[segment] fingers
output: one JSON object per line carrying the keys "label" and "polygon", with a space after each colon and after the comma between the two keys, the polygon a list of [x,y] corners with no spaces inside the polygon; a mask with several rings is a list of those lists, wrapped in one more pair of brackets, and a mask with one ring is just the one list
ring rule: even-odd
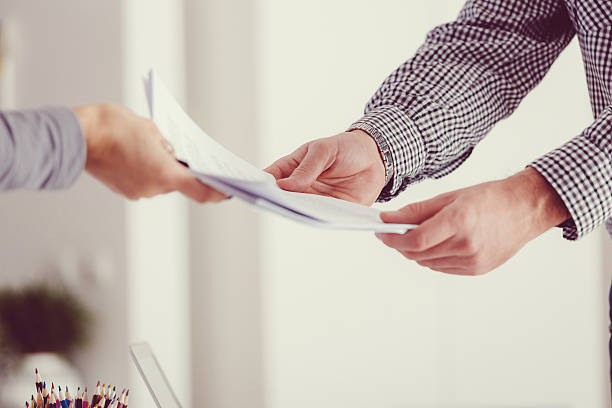
{"label": "fingers", "polygon": [[382,212],[380,218],[387,223],[398,223],[419,224],[433,216],[450,203],[454,198],[450,195],[446,194],[424,201],[418,202],[408,205],[397,211],[389,212]]}
{"label": "fingers", "polygon": [[[492,262],[493,257],[486,253],[487,245],[492,245],[479,235],[478,222],[479,211],[475,208],[480,196],[468,201],[463,197],[457,197],[451,193],[433,199],[405,207],[401,210],[392,214],[387,213],[382,217],[384,221],[420,223],[418,227],[402,235],[394,234],[377,234],[384,244],[397,250],[405,257],[415,261],[420,265],[436,271],[460,275],[479,275],[487,272],[504,262],[507,258]],[[494,254],[499,252],[497,244]],[[489,239],[490,234],[484,238]]]}
{"label": "fingers", "polygon": [[453,274],[462,275],[473,275],[478,274],[478,270],[475,266],[477,265],[477,255],[469,250],[454,236],[430,249],[420,252],[402,250],[398,250],[405,258],[416,261],[420,265],[436,271]]}
{"label": "fingers", "polygon": [[420,261],[416,261],[419,265],[427,267],[438,270],[441,269],[450,268],[465,269],[469,267],[469,257],[457,256],[447,256],[434,259]]}
{"label": "fingers", "polygon": [[304,156],[297,167],[293,170],[289,177],[285,177],[278,180],[278,186],[288,191],[304,192],[312,185],[321,174],[331,166],[335,152],[330,147],[330,145],[324,142],[315,142],[308,145]]}
{"label": "fingers", "polygon": [[444,211],[441,212],[421,223],[421,225],[415,229],[409,231],[402,235],[396,234],[377,234],[377,237],[383,241],[386,245],[400,251],[423,252],[451,238],[456,232],[455,224],[450,219],[449,215]]}
{"label": "fingers", "polygon": [[171,185],[171,189],[181,192],[184,195],[199,203],[210,202],[218,202],[227,198],[226,195],[206,185],[192,175],[188,170],[177,164],[177,170]]}
{"label": "fingers", "polygon": [[[468,276],[472,276],[474,274],[472,273],[471,273],[467,270],[462,268],[450,267],[442,267],[438,268],[432,267],[428,268],[434,271],[441,272],[454,275]],[[422,265],[425,266],[427,265]]]}
{"label": "fingers", "polygon": [[399,251],[405,257],[433,270],[458,275],[474,275],[473,267],[476,252],[459,237],[458,224],[454,221],[452,206],[452,198],[448,196],[441,196],[433,199],[409,205],[397,212],[384,214],[380,217],[386,222],[411,223],[420,223],[419,227],[402,235],[396,234],[375,234],[386,245]]}
{"label": "fingers", "polygon": [[223,200],[227,198],[227,196],[220,192],[204,184],[198,180],[194,178],[182,182],[181,187],[177,190],[186,196],[197,202],[201,203],[210,202],[218,202]]}
{"label": "fingers", "polygon": [[457,242],[456,236],[454,234],[452,237],[435,246],[423,251],[417,251],[402,249],[397,249],[408,259],[419,262],[420,261],[426,261],[443,257],[454,256],[465,256],[470,254],[462,248]]}
{"label": "fingers", "polygon": [[282,179],[289,177],[300,163],[306,154],[308,149],[307,145],[303,145],[296,150],[290,154],[276,161],[265,169],[263,170],[273,175],[277,180]]}
{"label": "fingers", "polygon": [[481,273],[471,265],[471,257],[458,257],[450,256],[433,260],[423,261],[418,261],[417,263],[432,270],[451,274],[469,276],[473,276]]}
{"label": "fingers", "polygon": [[263,170],[263,171],[268,173],[274,176],[275,179],[277,180],[283,177],[283,173],[281,169],[281,165],[284,163],[278,163],[284,160],[286,158],[282,158],[273,163],[269,166]]}

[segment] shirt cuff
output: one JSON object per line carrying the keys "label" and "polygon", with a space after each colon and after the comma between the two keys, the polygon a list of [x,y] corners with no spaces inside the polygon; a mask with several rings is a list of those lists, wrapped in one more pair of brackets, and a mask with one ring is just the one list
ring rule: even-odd
{"label": "shirt cuff", "polygon": [[359,129],[369,134],[376,142],[385,162],[387,182],[376,201],[387,201],[399,194],[409,184],[403,181],[410,179],[417,180],[424,167],[426,154],[424,142],[414,123],[403,111],[393,105],[383,105],[367,111],[363,117],[351,125],[348,131]]}
{"label": "shirt cuff", "polygon": [[60,155],[54,177],[50,178],[43,188],[48,189],[61,189],[70,187],[78,178],[84,170],[86,159],[86,143],[83,130],[80,122],[73,110],[65,107],[51,107],[44,110],[47,114],[50,126],[56,127],[56,137],[59,144]]}
{"label": "shirt cuff", "polygon": [[579,239],[600,225],[612,215],[612,164],[606,154],[586,137],[581,135],[549,153],[536,160],[528,165],[539,172],[553,187],[559,195],[571,214],[571,219],[558,226],[563,228],[563,237],[569,240]]}
{"label": "shirt cuff", "polygon": [[46,107],[38,109],[0,112],[0,190],[25,189],[56,189],[65,188],[73,184],[83,170],[86,157],[86,144],[79,120],[73,111],[64,107]]}

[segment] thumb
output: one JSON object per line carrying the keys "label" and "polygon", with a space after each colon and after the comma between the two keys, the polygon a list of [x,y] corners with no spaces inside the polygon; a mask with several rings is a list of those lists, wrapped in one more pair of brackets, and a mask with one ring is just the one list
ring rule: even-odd
{"label": "thumb", "polygon": [[410,204],[396,211],[386,212],[382,212],[380,215],[381,220],[386,223],[396,223],[419,224],[432,217],[452,201],[452,197],[446,195],[442,195],[423,201]]}
{"label": "thumb", "polygon": [[327,143],[314,143],[308,146],[308,149],[304,157],[297,167],[293,171],[289,177],[278,180],[279,187],[286,190],[300,192],[304,192],[316,181],[320,174],[329,168],[332,163],[334,155],[332,149]]}

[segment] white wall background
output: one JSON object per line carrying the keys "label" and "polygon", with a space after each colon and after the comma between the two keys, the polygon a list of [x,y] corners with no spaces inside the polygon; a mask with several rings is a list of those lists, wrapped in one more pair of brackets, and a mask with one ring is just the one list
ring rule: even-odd
{"label": "white wall background", "polygon": [[[182,404],[186,406],[191,406],[191,353],[189,247],[188,209],[187,200],[177,194],[169,195],[127,204],[126,211],[126,229],[128,261],[128,277],[129,311],[128,338],[130,342],[143,341],[149,342]],[[162,0],[152,2],[141,0],[130,0],[123,3],[122,19],[124,34],[122,41],[124,82],[124,103],[143,116],[148,116],[142,78],[152,66],[181,102],[185,103],[185,74],[184,11],[182,1]],[[129,396],[140,406],[153,406],[153,401],[134,367],[131,363],[130,379],[133,386]]]}
{"label": "white wall background", "polygon": [[[251,210],[235,200],[218,205],[190,205],[191,274],[193,367],[193,400],[200,406],[220,408],[247,407],[264,407],[264,389],[261,322],[261,251],[258,237],[259,219]],[[256,49],[257,23],[254,17],[258,3],[249,0],[229,1],[219,0],[186,0],[187,87],[188,111],[203,128],[230,149],[248,160],[257,162],[260,145],[257,126],[258,115],[256,63],[259,57]]]}

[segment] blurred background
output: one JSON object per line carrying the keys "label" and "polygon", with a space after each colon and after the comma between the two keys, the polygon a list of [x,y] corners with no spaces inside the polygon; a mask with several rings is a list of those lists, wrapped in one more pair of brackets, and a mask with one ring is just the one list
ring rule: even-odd
{"label": "blurred background", "polygon": [[[32,326],[41,340],[60,326],[64,342],[50,346],[37,342],[19,351],[2,340],[3,401],[17,389],[20,376],[33,380],[34,365],[63,384],[93,387],[98,380],[132,388],[130,403],[134,408],[153,405],[129,358],[128,343],[149,340],[184,406],[224,408],[257,407],[607,407],[609,394],[607,344],[607,296],[612,268],[612,247],[602,228],[577,243],[564,241],[559,230],[550,230],[497,270],[478,279],[431,273],[383,246],[372,234],[317,230],[257,212],[234,200],[217,205],[196,205],[175,194],[128,203],[85,175],[67,192],[13,192],[0,196],[0,306],[30,305],[26,295],[42,284],[54,289],[46,305],[19,314],[19,335],[30,339]],[[463,0],[315,0],[300,2],[273,0],[169,0],[41,1],[0,0],[0,107],[5,109],[57,104],[74,105],[101,101],[120,103],[146,115],[141,76],[154,66],[190,115],[213,137],[261,168],[309,140],[341,132],[359,117],[367,100],[396,66],[411,56],[432,26],[455,19]],[[572,138],[592,121],[579,47],[574,39],[542,83],[527,97],[513,117],[500,123],[460,169],[445,179],[418,184],[382,208],[393,209],[446,191],[512,174],[540,155]],[[59,295],[60,321],[43,330],[29,316],[53,316]],[[64,329],[72,320],[78,343]]]}

